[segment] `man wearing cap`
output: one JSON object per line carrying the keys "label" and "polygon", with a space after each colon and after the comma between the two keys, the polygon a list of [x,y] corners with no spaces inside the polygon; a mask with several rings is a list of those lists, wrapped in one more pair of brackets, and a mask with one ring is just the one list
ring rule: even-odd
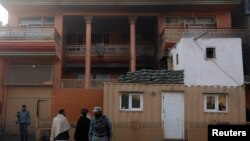
{"label": "man wearing cap", "polygon": [[19,125],[19,129],[21,141],[28,141],[28,127],[30,124],[30,115],[28,111],[26,109],[26,105],[22,105],[22,107],[21,111],[17,112],[16,120],[16,124]]}
{"label": "man wearing cap", "polygon": [[102,107],[94,107],[93,111],[94,113],[94,119],[93,117],[90,124],[89,135],[89,141],[109,141],[111,137],[112,133],[112,128],[111,123],[108,118],[104,115],[103,115],[102,111]]}

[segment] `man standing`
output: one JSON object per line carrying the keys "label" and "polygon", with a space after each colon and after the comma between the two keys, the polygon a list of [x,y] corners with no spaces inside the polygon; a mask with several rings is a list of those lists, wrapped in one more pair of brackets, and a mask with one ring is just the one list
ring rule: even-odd
{"label": "man standing", "polygon": [[30,115],[28,111],[26,109],[26,105],[22,105],[22,110],[18,112],[17,111],[16,122],[19,126],[19,129],[21,141],[28,141],[28,127],[30,124]]}
{"label": "man standing", "polygon": [[90,140],[88,138],[88,134],[89,130],[90,120],[87,116],[88,112],[88,109],[84,108],[82,108],[80,112],[80,117],[77,122],[74,136],[75,141],[86,141]]}
{"label": "man standing", "polygon": [[95,107],[93,111],[94,113],[94,119],[93,117],[90,124],[89,135],[89,140],[92,141],[109,141],[111,137],[112,133],[112,128],[111,123],[108,118],[104,115],[103,115],[102,111],[102,107]]}
{"label": "man standing", "polygon": [[68,141],[70,137],[69,135],[69,131],[71,128],[71,126],[69,122],[66,117],[66,115],[64,109],[61,109],[58,111],[58,115],[55,117],[54,118],[52,124],[51,132],[51,136],[50,141]]}

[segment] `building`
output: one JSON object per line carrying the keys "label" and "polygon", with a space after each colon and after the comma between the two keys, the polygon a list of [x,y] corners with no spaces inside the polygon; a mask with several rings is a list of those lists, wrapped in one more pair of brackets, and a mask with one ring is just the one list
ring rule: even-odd
{"label": "building", "polygon": [[[232,16],[233,20],[232,21],[232,26],[236,28],[244,28],[248,30],[249,33],[250,29],[250,24],[249,20],[250,16],[249,17],[250,11],[250,1],[248,0],[241,0],[241,4],[234,10],[233,9]],[[246,104],[247,120],[249,123],[250,119],[250,85],[249,87],[250,81],[250,57],[249,38],[247,43],[243,44],[243,56],[244,66],[245,82],[246,100]]]}
{"label": "building", "polygon": [[21,104],[26,103],[32,114],[32,121],[31,128],[36,129],[45,128],[49,128],[51,119],[57,112],[58,108],[65,108],[68,116],[71,122],[75,122],[79,115],[80,107],[86,107],[90,109],[97,105],[103,105],[103,82],[109,82],[116,81],[118,75],[128,72],[135,72],[140,69],[162,69],[170,67],[167,61],[168,49],[174,45],[183,37],[196,37],[206,32],[206,36],[213,38],[219,37],[223,38],[232,37],[240,37],[244,43],[247,36],[246,30],[233,30],[231,22],[231,11],[241,3],[237,0],[224,1],[220,0],[211,1],[203,0],[177,0],[179,1],[165,0],[148,1],[142,0],[117,0],[116,2],[107,0],[95,0],[91,1],[83,0],[64,0],[52,1],[48,0],[38,1],[16,0],[2,0],[1,2],[5,8],[9,11],[9,22],[8,26],[1,28],[0,35],[0,94],[1,128],[8,133],[16,134],[17,130],[14,124],[13,119]]}
{"label": "building", "polygon": [[144,140],[149,141],[154,139],[159,140],[164,139],[196,141],[207,141],[207,125],[212,124],[246,124],[244,81],[241,38],[204,38],[200,39],[190,38],[183,38],[169,51],[169,57],[171,60],[173,70],[139,70],[133,73],[129,73],[119,77],[119,83],[105,83],[104,90],[104,110],[113,122],[114,132],[114,140],[129,140],[140,141]]}
{"label": "building", "polygon": [[242,44],[240,38],[203,38],[199,39],[191,38],[182,38],[177,44],[176,46],[171,49],[169,57],[173,65],[173,70],[185,70],[184,75],[184,84],[190,86],[194,85],[195,86],[199,85],[204,86],[243,86],[244,84],[243,62],[242,57]]}

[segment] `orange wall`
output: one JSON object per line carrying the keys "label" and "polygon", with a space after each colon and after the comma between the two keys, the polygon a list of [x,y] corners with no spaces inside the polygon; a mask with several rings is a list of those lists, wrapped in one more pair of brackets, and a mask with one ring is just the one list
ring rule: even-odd
{"label": "orange wall", "polygon": [[158,17],[158,33],[161,34],[161,33],[165,27],[165,16],[161,15],[159,16]]}
{"label": "orange wall", "polygon": [[92,115],[93,115],[92,111],[93,107],[98,106],[103,106],[103,90],[95,90],[77,89],[57,89],[59,90],[55,90],[54,93],[52,101],[52,117],[54,117],[57,113],[60,108],[64,108],[66,113],[66,115],[71,122],[71,123],[75,123],[78,119],[80,115],[80,110],[81,108],[85,108],[89,109],[89,113]]}
{"label": "orange wall", "polygon": [[55,18],[55,27],[57,31],[59,34],[60,35],[62,36],[63,32],[63,16],[61,15],[56,15]]}
{"label": "orange wall", "polygon": [[217,22],[216,20],[217,24],[217,28],[231,28],[231,13],[229,12],[218,12],[217,15]]}
{"label": "orange wall", "polygon": [[61,81],[62,73],[62,69],[61,65],[62,65],[60,60],[57,60],[54,65],[54,89],[60,89],[61,87]]}
{"label": "orange wall", "polygon": [[0,59],[0,116],[2,114],[2,110],[4,97],[4,84],[3,86],[4,81],[6,66],[6,65],[5,61],[1,58]]}

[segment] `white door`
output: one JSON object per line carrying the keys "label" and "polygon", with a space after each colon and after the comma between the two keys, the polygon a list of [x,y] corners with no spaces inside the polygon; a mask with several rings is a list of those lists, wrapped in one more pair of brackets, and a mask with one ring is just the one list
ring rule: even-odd
{"label": "white door", "polygon": [[167,93],[163,93],[163,101],[162,112],[163,112],[162,116],[164,123],[164,138],[167,139],[184,139],[184,98],[183,93],[179,92],[165,92]]}

